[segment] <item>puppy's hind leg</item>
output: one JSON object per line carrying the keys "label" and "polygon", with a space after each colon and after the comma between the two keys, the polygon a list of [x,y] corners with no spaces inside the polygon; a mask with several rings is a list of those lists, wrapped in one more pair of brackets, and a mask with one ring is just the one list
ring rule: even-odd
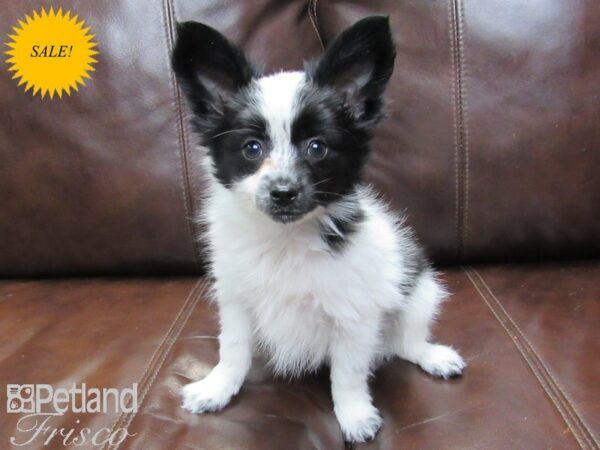
{"label": "puppy's hind leg", "polygon": [[446,379],[461,374],[466,365],[461,357],[452,347],[430,342],[430,327],[438,311],[440,304],[447,295],[445,290],[435,278],[434,274],[430,270],[426,270],[420,277],[411,294],[404,309],[400,312],[395,322],[389,330],[391,334],[388,339],[392,353],[418,365],[425,371],[434,376]]}

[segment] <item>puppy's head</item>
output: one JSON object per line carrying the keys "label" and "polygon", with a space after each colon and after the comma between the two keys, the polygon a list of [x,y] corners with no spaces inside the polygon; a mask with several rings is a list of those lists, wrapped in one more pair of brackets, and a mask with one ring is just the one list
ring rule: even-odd
{"label": "puppy's head", "polygon": [[177,41],[172,56],[173,68],[193,111],[193,125],[208,153],[216,180],[235,194],[253,203],[256,207],[276,221],[286,223],[297,220],[320,205],[324,207],[350,193],[360,180],[360,173],[367,159],[373,128],[382,115],[382,94],[392,73],[395,54],[388,19],[382,15],[362,19],[342,33],[331,45],[320,59],[306,65],[306,72],[284,72],[264,77],[255,70],[241,51],[214,29],[196,22],[186,22],[178,25]]}

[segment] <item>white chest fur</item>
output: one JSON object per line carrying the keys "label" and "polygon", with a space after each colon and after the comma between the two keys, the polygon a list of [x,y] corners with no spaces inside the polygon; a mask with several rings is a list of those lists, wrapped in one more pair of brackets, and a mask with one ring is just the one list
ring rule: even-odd
{"label": "white chest fur", "polygon": [[250,205],[247,209],[222,188],[216,187],[207,209],[209,245],[212,253],[212,268],[216,281],[217,301],[222,302],[232,301],[242,303],[253,320],[255,344],[269,354],[275,371],[291,374],[315,368],[327,359],[331,342],[341,333],[356,333],[364,323],[377,324],[387,310],[400,308],[402,300],[398,288],[401,279],[399,242],[393,219],[379,213],[375,201],[371,204],[368,197],[361,199],[366,219],[341,253],[332,253],[320,236],[315,214],[300,222],[286,225],[276,223]]}

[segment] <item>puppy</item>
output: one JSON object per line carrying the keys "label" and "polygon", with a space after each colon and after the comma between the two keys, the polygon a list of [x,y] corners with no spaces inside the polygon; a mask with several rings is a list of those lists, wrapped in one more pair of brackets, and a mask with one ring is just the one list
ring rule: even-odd
{"label": "puppy", "polygon": [[453,348],[429,342],[430,324],[446,294],[409,229],[377,199],[374,192],[361,183],[361,173],[369,154],[369,142],[383,111],[383,92],[392,73],[395,54],[388,18],[376,15],[359,21],[341,34],[318,61],[306,65],[304,72],[283,72],[263,77],[248,61],[242,52],[214,29],[196,22],[180,23],[171,62],[193,113],[192,124],[206,150],[205,162],[211,177],[205,215],[214,287],[220,315],[220,361],[206,378],[183,387],[183,408],[194,413],[221,410],[240,389],[249,369],[255,347],[268,355],[274,373],[293,377],[329,363],[334,410],[346,441],[362,442],[373,438],[383,422],[372,402],[367,382],[374,367],[387,358],[398,356],[414,363],[433,376],[448,378],[460,374],[466,365]]}

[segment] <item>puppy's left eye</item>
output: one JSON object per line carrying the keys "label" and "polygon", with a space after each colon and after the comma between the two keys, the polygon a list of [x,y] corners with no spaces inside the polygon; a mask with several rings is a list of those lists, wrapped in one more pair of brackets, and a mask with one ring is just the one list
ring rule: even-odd
{"label": "puppy's left eye", "polygon": [[318,160],[324,159],[328,152],[328,148],[326,144],[319,140],[313,140],[309,142],[307,149],[307,154],[311,159]]}
{"label": "puppy's left eye", "polygon": [[255,140],[251,140],[246,143],[242,148],[242,152],[244,157],[248,160],[256,160],[262,156],[262,148],[261,143]]}

